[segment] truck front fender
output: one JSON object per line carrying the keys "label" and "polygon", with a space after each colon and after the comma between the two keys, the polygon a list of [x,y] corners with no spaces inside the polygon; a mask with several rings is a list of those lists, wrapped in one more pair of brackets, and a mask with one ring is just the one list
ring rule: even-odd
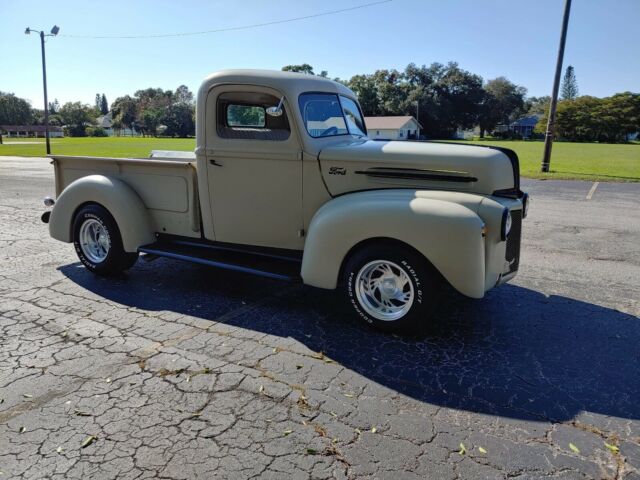
{"label": "truck front fender", "polygon": [[301,273],[304,283],[317,287],[331,289],[336,288],[342,264],[350,250],[361,242],[372,238],[389,238],[406,243],[422,254],[456,290],[469,297],[482,298],[485,291],[485,263],[484,240],[482,236],[483,221],[470,207],[446,200],[422,197],[414,190],[379,190],[347,194],[329,201],[318,210],[311,221],[304,251]]}
{"label": "truck front fender", "polygon": [[128,252],[135,252],[139,246],[151,243],[155,240],[149,217],[145,206],[140,198],[132,188],[122,181],[102,175],[90,175],[78,179],[69,184],[58,197],[50,216],[49,229],[51,237],[64,242],[71,242],[73,238],[72,230],[74,215],[80,206],[87,203],[97,203],[106,208],[115,219],[121,234],[124,250]]}

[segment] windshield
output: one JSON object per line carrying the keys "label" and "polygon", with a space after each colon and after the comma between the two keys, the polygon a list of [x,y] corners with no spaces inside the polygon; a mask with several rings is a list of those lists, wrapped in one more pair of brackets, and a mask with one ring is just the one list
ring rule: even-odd
{"label": "windshield", "polygon": [[306,93],[299,96],[299,104],[305,126],[309,134],[314,138],[349,134],[359,136],[366,136],[366,130],[362,116],[356,102],[346,97],[327,93]]}

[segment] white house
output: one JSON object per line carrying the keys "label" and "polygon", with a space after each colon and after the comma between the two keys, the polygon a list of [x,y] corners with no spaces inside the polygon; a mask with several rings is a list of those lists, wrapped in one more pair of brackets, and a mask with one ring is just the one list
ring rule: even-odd
{"label": "white house", "polygon": [[366,117],[364,118],[369,138],[374,139],[399,140],[416,139],[419,135],[419,129],[422,127],[413,116],[384,116],[382,117]]}
{"label": "white house", "polygon": [[112,112],[110,112],[105,115],[100,116],[96,119],[95,124],[98,127],[102,127],[107,135],[108,136],[131,136],[138,135],[138,132],[134,129],[126,128],[122,128],[116,131],[113,127],[113,123]]}

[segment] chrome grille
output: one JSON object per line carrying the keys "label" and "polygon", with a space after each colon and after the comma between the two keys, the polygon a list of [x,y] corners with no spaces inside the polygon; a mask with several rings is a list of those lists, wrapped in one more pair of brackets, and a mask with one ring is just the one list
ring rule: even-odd
{"label": "chrome grille", "polygon": [[512,227],[507,239],[506,252],[505,257],[510,266],[509,269],[509,273],[517,271],[519,266],[521,237],[522,219],[522,210],[511,210],[512,223]]}

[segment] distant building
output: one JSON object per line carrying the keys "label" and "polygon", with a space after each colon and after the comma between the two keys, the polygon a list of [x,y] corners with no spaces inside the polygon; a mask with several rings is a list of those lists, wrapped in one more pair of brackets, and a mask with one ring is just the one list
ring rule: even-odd
{"label": "distant building", "polygon": [[[41,125],[18,126],[12,125],[0,125],[0,131],[7,137],[45,137],[45,126]],[[64,137],[63,127],[49,125],[49,135],[51,138]]]}
{"label": "distant building", "polygon": [[373,139],[400,140],[417,139],[419,134],[419,129],[422,127],[413,116],[382,116],[380,117],[366,117],[364,118],[369,138]]}
{"label": "distant building", "polygon": [[112,112],[106,114],[98,117],[95,122],[95,126],[103,128],[105,132],[108,136],[113,136],[117,134],[117,136],[137,136],[138,132],[134,129],[128,128],[121,128],[116,131],[113,127],[113,123]]}
{"label": "distant building", "polygon": [[477,125],[476,127],[469,129],[463,129],[459,128],[452,136],[453,139],[466,140],[471,140],[475,137],[480,136],[480,129]]}
{"label": "distant building", "polygon": [[109,136],[113,136],[113,131],[112,127],[113,123],[111,111],[106,114],[101,116],[96,119],[96,126],[104,129],[105,133]]}
{"label": "distant building", "polygon": [[512,132],[519,135],[523,138],[529,138],[533,133],[535,127],[542,115],[538,114],[533,115],[525,116],[507,125],[499,125],[495,128],[497,132]]}

